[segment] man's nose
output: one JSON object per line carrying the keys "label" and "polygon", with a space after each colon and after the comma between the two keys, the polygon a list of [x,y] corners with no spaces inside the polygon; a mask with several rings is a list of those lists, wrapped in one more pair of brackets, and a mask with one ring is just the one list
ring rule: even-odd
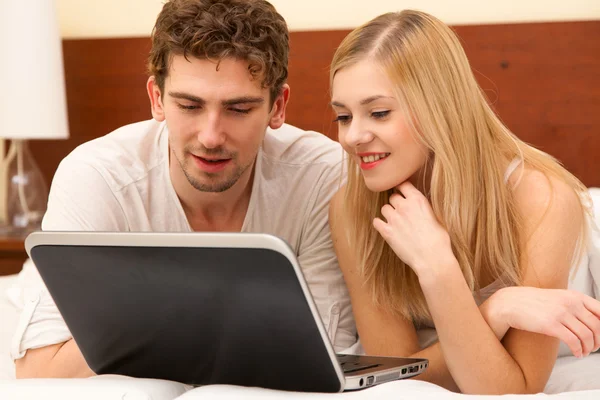
{"label": "man's nose", "polygon": [[213,112],[208,114],[206,119],[198,126],[197,137],[198,142],[208,149],[218,148],[224,144],[226,140],[226,136],[222,126],[221,118],[218,112]]}

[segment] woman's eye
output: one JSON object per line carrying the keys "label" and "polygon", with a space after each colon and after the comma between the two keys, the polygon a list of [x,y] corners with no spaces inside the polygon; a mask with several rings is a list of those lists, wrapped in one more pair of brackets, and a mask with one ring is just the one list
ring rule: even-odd
{"label": "woman's eye", "polygon": [[351,118],[349,115],[338,115],[334,120],[334,122],[337,122],[343,125],[344,125],[350,122]]}
{"label": "woman's eye", "polygon": [[388,116],[390,112],[389,110],[384,110],[386,111],[382,111],[372,112],[372,117],[376,119],[382,119]]}

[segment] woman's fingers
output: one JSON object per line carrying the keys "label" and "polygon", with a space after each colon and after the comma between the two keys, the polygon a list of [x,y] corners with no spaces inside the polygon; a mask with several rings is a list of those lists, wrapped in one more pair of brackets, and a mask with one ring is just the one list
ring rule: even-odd
{"label": "woman's fingers", "polygon": [[[572,333],[576,335],[581,345],[581,352],[579,355],[587,355],[594,350],[594,335],[592,331],[585,323],[581,321],[574,315],[569,313],[564,317],[563,323]],[[572,346],[568,343],[569,347]],[[578,356],[575,352],[574,355]]]}
{"label": "woman's fingers", "polygon": [[404,198],[408,198],[412,196],[420,195],[421,193],[410,181],[406,181],[396,187],[396,189]]}
{"label": "woman's fingers", "polygon": [[582,345],[580,340],[575,333],[574,333],[564,325],[557,322],[553,326],[547,335],[557,338],[563,342],[568,346],[572,353],[576,357],[582,357],[583,353]]}
{"label": "woman's fingers", "polygon": [[393,216],[395,212],[395,210],[391,205],[387,204],[385,204],[381,209],[381,210],[382,215],[389,224],[391,220],[392,221]]}
{"label": "woman's fingers", "polygon": [[379,218],[375,218],[373,221],[373,226],[385,240],[388,236],[387,226],[386,222]]}
{"label": "woman's fingers", "polygon": [[551,335],[561,340],[568,346],[572,353],[576,357],[582,357],[583,353],[581,342],[577,336],[569,329],[563,325],[559,323],[557,323],[555,328],[552,330],[553,334]]}
{"label": "woman's fingers", "polygon": [[600,347],[600,319],[595,315],[589,311],[586,307],[582,307],[582,311],[576,317],[592,332],[593,340],[592,351],[597,351]]}
{"label": "woman's fingers", "polygon": [[390,195],[389,199],[389,203],[395,208],[403,201],[407,200],[399,194],[398,193],[394,193]]}
{"label": "woman's fingers", "polygon": [[593,314],[599,319],[600,319],[600,301],[597,300],[592,297],[585,295],[583,295],[583,302],[585,307]]}

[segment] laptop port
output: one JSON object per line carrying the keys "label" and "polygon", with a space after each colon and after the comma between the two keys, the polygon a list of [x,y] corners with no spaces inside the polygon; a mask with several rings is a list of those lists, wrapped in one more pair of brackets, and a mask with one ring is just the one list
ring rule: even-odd
{"label": "laptop port", "polygon": [[374,376],[369,376],[367,379],[367,386],[371,386],[374,382]]}
{"label": "laptop port", "polygon": [[409,373],[414,373],[419,371],[419,366],[413,366],[408,368]]}
{"label": "laptop port", "polygon": [[364,380],[362,377],[359,382],[359,386],[362,387],[364,384]]}
{"label": "laptop port", "polygon": [[402,375],[406,374],[407,373],[407,369],[405,368],[403,368],[402,371]]}

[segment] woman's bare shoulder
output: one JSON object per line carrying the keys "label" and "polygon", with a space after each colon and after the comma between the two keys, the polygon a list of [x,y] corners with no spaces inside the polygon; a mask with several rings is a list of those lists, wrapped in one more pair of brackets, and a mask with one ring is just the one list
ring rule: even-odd
{"label": "woman's bare shoulder", "polygon": [[566,282],[582,231],[584,216],[581,200],[575,190],[566,182],[559,178],[533,169],[525,168],[518,184],[514,189],[514,193],[517,210],[521,216],[521,240],[525,256],[524,260],[526,264],[524,280],[524,284],[532,286],[549,287],[566,287]]}
{"label": "woman's bare shoulder", "polygon": [[[561,219],[576,217],[581,214],[581,201],[574,189],[566,182],[560,178],[526,166],[522,168],[522,172],[515,172],[508,181],[512,188],[517,208],[523,217],[525,222],[529,220],[539,222],[546,217],[551,218],[559,217]],[[576,222],[580,223],[580,218],[575,218]]]}

